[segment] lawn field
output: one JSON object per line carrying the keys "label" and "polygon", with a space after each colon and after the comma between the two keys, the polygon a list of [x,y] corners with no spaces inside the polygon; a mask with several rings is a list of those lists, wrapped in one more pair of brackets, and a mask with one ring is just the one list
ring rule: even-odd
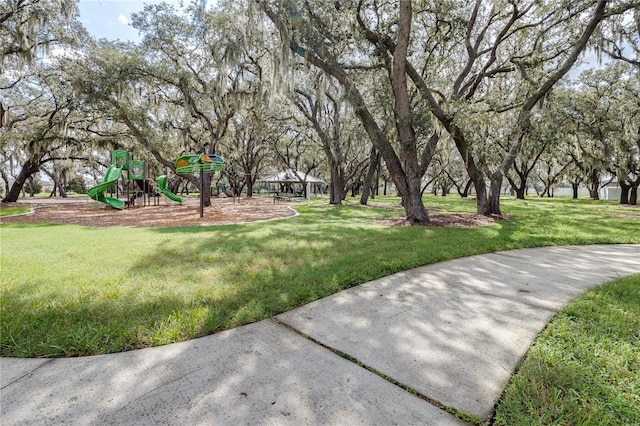
{"label": "lawn field", "polygon": [[27,207],[4,207],[0,205],[0,217],[28,213],[30,209]]}
{"label": "lawn field", "polygon": [[[506,197],[501,205],[509,219],[481,228],[395,227],[377,225],[375,219],[402,215],[402,210],[354,206],[328,206],[325,200],[317,200],[310,206],[296,205],[299,216],[293,219],[264,223],[203,227],[161,228],[99,228],[46,224],[0,224],[1,252],[0,344],[2,356],[31,357],[76,356],[116,352],[186,340],[267,318],[346,288],[399,271],[439,261],[493,251],[535,246],[604,243],[640,243],[640,210],[605,201],[577,200],[566,198],[517,200]],[[475,213],[475,200],[456,197],[425,196],[425,204],[433,209],[432,214]],[[377,197],[374,203],[399,204],[396,197]]]}
{"label": "lawn field", "polygon": [[495,425],[550,425],[554,424],[597,425],[640,425],[640,317],[640,275],[634,275],[592,289],[576,299],[550,322],[533,344],[509,383],[497,408],[495,420]]}

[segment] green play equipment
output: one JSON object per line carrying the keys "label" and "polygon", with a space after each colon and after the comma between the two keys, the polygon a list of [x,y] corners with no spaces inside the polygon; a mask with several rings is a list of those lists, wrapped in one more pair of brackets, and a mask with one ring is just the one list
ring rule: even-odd
{"label": "green play equipment", "polygon": [[223,158],[217,155],[201,154],[195,154],[182,156],[176,160],[175,164],[176,172],[180,174],[192,174],[199,173],[200,177],[200,217],[203,218],[204,208],[204,189],[203,185],[205,173],[213,173],[222,170],[225,163]]}
{"label": "green play equipment", "polygon": [[[110,152],[111,164],[107,171],[103,182],[89,189],[86,195],[95,200],[101,202],[114,209],[122,209],[127,205],[131,206],[135,203],[135,199],[142,194],[145,205],[147,193],[154,188],[148,184],[150,179],[146,179],[146,170],[144,161],[134,160],[132,154],[124,150],[114,150]],[[189,174],[200,173],[200,181],[202,187],[203,173],[211,173],[221,170],[224,166],[224,159],[216,155],[197,154],[182,156],[175,161],[176,172],[180,174]],[[181,203],[185,200],[171,191],[167,188],[167,175],[162,175],[155,179],[156,186],[155,190],[163,194],[172,201]],[[117,198],[118,190],[117,183],[124,169],[128,171],[126,176],[129,181],[123,190],[123,195],[127,196],[128,202]],[[135,191],[131,194],[131,181],[135,181],[143,192]],[[200,217],[203,217],[203,201],[202,194],[204,190],[200,187]],[[115,184],[116,197],[105,196],[105,191],[112,188],[111,195]],[[154,193],[154,203],[158,202],[158,193]]]}
{"label": "green play equipment", "polygon": [[123,209],[125,206],[125,202],[117,198],[104,196],[104,192],[115,184],[118,180],[123,169],[122,167],[118,167],[113,163],[107,170],[103,182],[91,188],[87,191],[87,195],[94,200],[101,202],[114,209]]}
{"label": "green play equipment", "polygon": [[222,170],[225,163],[223,158],[216,155],[198,154],[186,155],[179,158],[175,161],[176,172],[180,174],[193,174],[198,172],[211,173]]}
{"label": "green play equipment", "polygon": [[[104,182],[89,189],[87,193],[90,198],[103,203],[112,208],[121,209],[128,205],[133,206],[137,197],[142,195],[144,205],[151,202],[153,188],[145,177],[147,172],[144,161],[140,160],[134,160],[132,154],[124,150],[113,150],[110,152],[111,164],[104,178]],[[126,189],[121,192],[129,201],[127,202],[117,198],[119,189],[117,183],[123,170],[129,171],[126,175],[128,181],[126,184]],[[116,197],[108,197],[103,193],[110,188],[112,195],[115,187]],[[131,182],[135,182],[140,189],[131,189]],[[154,197],[154,203],[158,202],[156,194]]]}
{"label": "green play equipment", "polygon": [[124,150],[111,150],[111,164],[115,166],[125,170],[128,168],[128,164],[130,157],[128,152]]}
{"label": "green play equipment", "polygon": [[161,192],[168,198],[172,200],[181,203],[185,200],[183,198],[178,196],[172,192],[167,188],[167,175],[161,175],[155,179],[156,185],[157,190]]}
{"label": "green play equipment", "polygon": [[128,165],[128,178],[131,180],[143,180],[145,177],[145,172],[144,161],[138,160],[129,160]]}

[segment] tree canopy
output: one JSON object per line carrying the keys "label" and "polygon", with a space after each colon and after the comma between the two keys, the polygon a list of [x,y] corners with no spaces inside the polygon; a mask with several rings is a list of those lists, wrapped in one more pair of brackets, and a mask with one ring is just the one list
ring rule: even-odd
{"label": "tree canopy", "polygon": [[[154,163],[157,171],[173,169],[173,159],[186,153],[205,152],[228,159],[222,177],[238,194],[244,190],[250,196],[260,175],[291,167],[327,177],[331,203],[341,203],[348,191],[363,192],[363,203],[387,173],[401,198],[409,222],[430,221],[421,197],[428,186],[447,195],[454,186],[461,195],[475,194],[478,214],[501,214],[500,197],[508,185],[520,199],[531,186],[542,195],[551,195],[554,186],[586,184],[594,198],[605,180],[616,177],[623,191],[622,202],[637,202],[640,135],[638,93],[639,0],[580,0],[443,2],[358,0],[313,3],[302,0],[264,0],[220,1],[208,8],[204,1],[177,8],[163,3],[148,5],[131,19],[143,38],[139,44],[92,40],[80,25],[73,0],[11,0],[0,8],[0,39],[3,43],[0,84],[0,167],[8,201],[15,201],[27,179],[41,171],[58,181],[75,172],[73,161],[87,165],[93,175],[107,163],[106,150],[123,147]],[[567,78],[591,48],[609,60],[573,82]],[[179,176],[196,185],[199,176]]]}

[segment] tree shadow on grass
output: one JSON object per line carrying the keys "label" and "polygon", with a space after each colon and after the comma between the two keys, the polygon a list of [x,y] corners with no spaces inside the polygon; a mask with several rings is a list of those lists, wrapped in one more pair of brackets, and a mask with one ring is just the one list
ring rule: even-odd
{"label": "tree shadow on grass", "polygon": [[[301,216],[287,221],[244,225],[177,228],[152,228],[143,232],[168,236],[153,248],[137,256],[133,265],[121,273],[121,296],[86,295],[79,306],[63,300],[51,305],[41,317],[30,318],[19,312],[29,312],[29,304],[45,302],[34,300],[21,302],[20,296],[30,294],[20,285],[2,296],[16,317],[16,323],[41,330],[41,341],[49,341],[45,318],[55,318],[50,328],[64,330],[73,335],[86,336],[93,330],[98,337],[83,344],[69,344],[61,334],[49,345],[59,349],[34,352],[40,355],[105,353],[189,339],[264,319],[356,285],[400,271],[449,259],[506,249],[557,244],[610,242],[610,222],[591,221],[586,227],[582,217],[567,218],[563,226],[566,232],[558,232],[558,225],[546,226],[544,218],[506,220],[488,227],[472,229],[374,226],[369,222],[378,215],[375,210],[344,206],[323,208],[301,208]],[[633,222],[619,221],[616,231],[621,235],[633,235]],[[11,339],[3,337],[3,354],[13,353]],[[113,282],[103,283],[105,294],[111,291]],[[27,227],[60,226],[48,224],[28,224]],[[71,337],[70,342],[83,341],[83,337]],[[119,319],[128,323],[125,333]],[[13,334],[20,336],[21,325]]]}

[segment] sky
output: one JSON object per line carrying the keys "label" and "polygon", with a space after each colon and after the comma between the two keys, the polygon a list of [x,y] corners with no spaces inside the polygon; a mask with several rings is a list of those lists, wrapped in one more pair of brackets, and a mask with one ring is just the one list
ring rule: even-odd
{"label": "sky", "polygon": [[[87,30],[91,34],[97,38],[105,38],[111,40],[115,40],[139,42],[140,38],[137,30],[130,26],[131,14],[142,10],[145,4],[156,4],[161,2],[162,0],[80,0],[78,4],[80,15],[80,20]],[[178,0],[164,0],[167,3],[177,7],[181,1]]]}

